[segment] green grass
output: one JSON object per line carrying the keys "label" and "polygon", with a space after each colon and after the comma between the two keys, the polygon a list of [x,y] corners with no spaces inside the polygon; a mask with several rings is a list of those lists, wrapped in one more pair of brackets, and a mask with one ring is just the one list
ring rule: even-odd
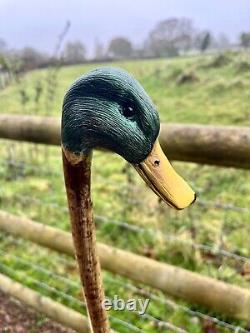
{"label": "green grass", "polygon": [[[119,156],[95,151],[93,166],[93,197],[95,214],[144,228],[153,228],[162,233],[153,235],[148,233],[138,234],[111,223],[97,222],[97,238],[103,242],[213,277],[244,287],[250,288],[249,279],[240,273],[248,269],[244,263],[216,255],[211,255],[187,245],[186,241],[209,245],[215,250],[221,248],[239,255],[250,257],[249,234],[249,213],[244,213],[195,205],[183,212],[176,212],[160,203],[129,166]],[[168,122],[235,125],[249,126],[250,122],[249,104],[250,100],[250,55],[246,53],[237,54],[229,53],[225,55],[175,59],[119,62],[113,65],[124,68],[132,73],[143,85],[157,106],[162,121]],[[0,173],[0,208],[21,216],[25,216],[49,225],[70,231],[69,225],[62,173],[60,150],[56,148],[39,146],[2,141],[0,152],[1,156]],[[22,77],[19,83],[14,83],[0,93],[0,109],[2,113],[23,114],[52,115],[60,116],[61,105],[65,90],[76,77],[98,65],[73,66],[59,69],[52,84],[48,85],[48,70],[40,70],[29,73]],[[222,168],[185,163],[174,162],[176,169],[193,185],[201,199],[244,207],[250,207],[250,176],[248,171],[230,168]],[[25,258],[29,261],[39,263],[51,270],[77,280],[75,268],[60,261],[57,255],[25,242],[13,246],[12,241],[1,234],[0,247],[6,254],[1,254],[1,262],[14,270],[12,276],[38,290],[43,291],[29,280],[29,276],[48,283],[77,297],[81,297],[78,288],[71,288],[54,278],[48,277],[15,260],[11,254]],[[174,311],[158,302],[151,301],[149,312],[158,318],[169,321],[193,333],[203,332],[201,321],[179,310]],[[111,275],[105,272],[105,287],[107,295],[117,294],[126,298],[132,297],[133,293],[116,285],[108,279]],[[156,328],[132,315],[121,313],[112,314],[138,325],[148,332],[156,332]],[[195,81],[178,84],[180,77],[184,74],[190,74],[196,77]],[[37,81],[42,85],[41,98],[35,100]],[[70,302],[62,299],[56,295],[49,293],[54,298],[74,307]],[[245,325],[219,315],[220,318],[236,324]],[[163,238],[175,235],[178,240],[173,241]],[[6,160],[14,160],[18,165],[6,164]],[[123,283],[127,282],[116,275],[114,279]],[[204,309],[199,309],[194,305],[185,305],[209,313]],[[120,328],[121,332],[129,332],[125,328]],[[25,91],[26,101],[21,99]],[[0,271],[4,271],[4,267],[0,265]]]}

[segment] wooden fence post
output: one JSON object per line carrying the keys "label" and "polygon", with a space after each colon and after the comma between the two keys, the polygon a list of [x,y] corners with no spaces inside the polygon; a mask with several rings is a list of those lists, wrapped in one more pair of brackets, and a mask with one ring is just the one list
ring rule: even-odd
{"label": "wooden fence post", "polygon": [[16,298],[25,304],[35,309],[39,312],[44,314],[50,318],[67,327],[73,329],[77,332],[82,333],[91,333],[88,322],[87,318],[81,314],[59,303],[54,301],[47,297],[43,296],[29,288],[28,288],[4,275],[0,274],[0,289],[4,292]]}
{"label": "wooden fence post", "polygon": [[[167,294],[183,299],[191,303],[203,306],[215,311],[222,313],[237,319],[244,320],[250,325],[250,290],[245,289],[204,276],[184,269],[160,262],[116,248],[98,242],[98,252],[102,268],[130,279],[144,284],[162,291]],[[18,236],[35,243],[55,250],[59,252],[74,256],[74,252],[71,234],[48,226],[41,224],[0,211],[0,229],[13,235]]]}
{"label": "wooden fence post", "polygon": [[[250,169],[250,127],[224,126],[214,126],[187,124],[161,124],[160,140],[163,150],[170,159],[175,160],[186,161],[205,164],[234,167],[241,168]],[[53,145],[60,145],[60,119],[55,117],[21,116],[13,116],[0,114],[0,138],[38,143]]]}

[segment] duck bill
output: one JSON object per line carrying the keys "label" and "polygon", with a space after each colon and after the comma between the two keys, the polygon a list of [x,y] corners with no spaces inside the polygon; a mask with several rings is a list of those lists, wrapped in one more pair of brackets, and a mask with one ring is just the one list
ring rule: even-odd
{"label": "duck bill", "polygon": [[170,206],[175,208],[179,210],[183,209],[187,207],[195,201],[196,197],[195,193],[182,177],[180,177],[174,169],[162,150],[158,140],[157,140],[153,147],[152,151],[144,161],[138,164],[133,165],[140,175],[153,191],[165,202]]}

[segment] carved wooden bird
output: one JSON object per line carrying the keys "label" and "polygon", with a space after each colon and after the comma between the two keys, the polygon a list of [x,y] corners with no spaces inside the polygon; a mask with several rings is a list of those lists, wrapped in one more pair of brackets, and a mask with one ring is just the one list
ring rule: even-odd
{"label": "carved wooden bird", "polygon": [[135,167],[139,174],[154,192],[167,204],[177,209],[182,209],[190,205],[195,199],[195,193],[175,171],[162,151],[158,139],[160,127],[159,116],[153,103],[141,85],[129,74],[122,69],[104,67],[92,71],[82,76],[74,82],[65,95],[63,106],[61,134],[65,182],[71,219],[73,239],[82,283],[92,332],[97,333],[105,333],[110,332],[109,324],[106,312],[103,307],[104,295],[100,274],[100,266],[96,249],[96,240],[91,198],[91,168],[92,150],[96,148],[103,148],[114,152],[120,155]]}

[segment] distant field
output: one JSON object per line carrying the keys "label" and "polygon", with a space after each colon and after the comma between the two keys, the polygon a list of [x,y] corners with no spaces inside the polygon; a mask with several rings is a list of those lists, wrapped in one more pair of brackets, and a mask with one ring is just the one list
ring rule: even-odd
{"label": "distant field", "polygon": [[[235,55],[230,53],[225,55],[183,58],[171,60],[148,60],[119,62],[107,65],[121,67],[129,71],[141,82],[156,104],[161,117],[162,121],[181,122],[193,122],[207,124],[230,124],[249,125],[250,121],[249,116],[250,55],[245,53]],[[20,83],[9,87],[0,93],[0,112],[17,113],[35,113],[51,115],[60,115],[62,99],[65,91],[72,81],[86,72],[98,66],[98,64],[82,65],[59,68],[54,75],[53,69],[34,71],[21,78]],[[177,83],[182,74],[191,74],[185,83],[181,84]],[[41,96],[38,102],[35,101],[36,95],[36,89],[37,85],[41,86]],[[27,96],[27,101],[22,103],[23,93]]]}
{"label": "distant field", "polygon": [[[187,244],[189,241],[210,246],[215,250],[221,249],[243,256],[250,257],[249,233],[250,233],[249,212],[195,205],[183,212],[176,212],[161,204],[144,185],[134,172],[120,157],[105,153],[96,152],[94,156],[93,189],[94,206],[96,215],[106,216],[109,221],[124,221],[129,224],[134,224],[142,228],[153,228],[163,233],[153,236],[149,233],[134,233],[114,223],[97,222],[97,238],[106,243],[170,263],[244,287],[250,287],[249,273],[249,267],[246,263],[220,256],[209,254]],[[132,73],[142,84],[157,106],[162,122],[238,125],[250,126],[250,53],[227,53],[219,55],[168,60],[127,61],[111,64],[125,69]],[[0,208],[69,231],[69,226],[62,175],[60,150],[56,148],[35,147],[30,144],[19,144],[2,141],[0,169]],[[63,94],[73,80],[90,69],[97,67],[96,64],[35,71],[27,74],[15,83],[0,91],[0,112],[18,114],[54,115],[60,116]],[[201,200],[250,208],[250,176],[249,171],[230,168],[220,168],[187,163],[173,162],[177,169],[195,188]],[[10,253],[20,256],[31,262],[35,262],[77,280],[75,269],[58,260],[58,256],[39,249],[25,242],[13,246],[10,239],[0,233],[0,247],[5,253],[0,253],[2,263],[15,270],[10,275],[39,290],[28,278],[23,278],[21,272],[25,272],[42,281],[44,280],[79,298],[79,289],[61,285],[56,279],[50,279],[15,260]],[[152,303],[148,309],[155,317],[166,319],[192,333],[205,332],[202,327],[202,323],[179,310],[166,309],[166,306]],[[105,274],[105,285],[108,295],[116,294],[128,298],[133,294],[110,282],[110,274]],[[121,313],[119,317],[128,320],[141,327],[148,332],[156,332],[152,325]],[[59,297],[52,293],[53,297],[73,306],[69,301]],[[124,284],[124,280],[118,277],[114,278]],[[0,264],[0,271],[8,272]],[[213,332],[229,332],[224,329]],[[129,331],[118,328],[124,333]]]}

